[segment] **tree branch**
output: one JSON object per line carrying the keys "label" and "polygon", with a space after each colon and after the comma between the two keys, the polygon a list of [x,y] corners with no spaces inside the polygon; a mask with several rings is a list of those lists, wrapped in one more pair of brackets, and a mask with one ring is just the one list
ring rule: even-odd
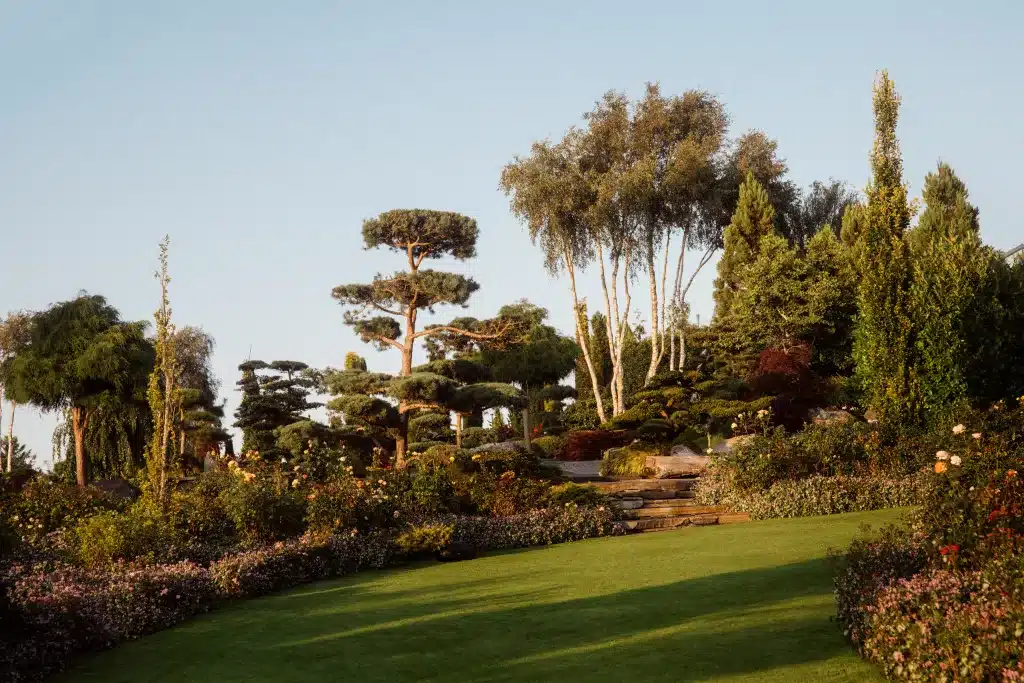
{"label": "tree branch", "polygon": [[474,332],[451,326],[438,326],[430,327],[421,331],[411,335],[411,340],[425,336],[433,336],[439,332],[448,332],[476,340],[489,340],[499,338],[505,334],[512,328],[514,323],[510,321],[505,323],[501,329],[493,333],[484,333]]}

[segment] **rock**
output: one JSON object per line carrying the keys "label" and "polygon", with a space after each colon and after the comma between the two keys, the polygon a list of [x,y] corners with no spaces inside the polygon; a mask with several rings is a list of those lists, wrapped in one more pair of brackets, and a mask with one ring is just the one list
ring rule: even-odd
{"label": "rock", "polygon": [[710,456],[693,454],[691,450],[689,454],[681,455],[657,456],[648,456],[645,463],[647,468],[653,471],[656,478],[661,479],[700,475],[707,469],[710,460]]}
{"label": "rock", "polygon": [[477,554],[476,548],[468,543],[458,542],[454,542],[444,549],[437,552],[436,559],[442,562],[450,562],[474,559]]}
{"label": "rock", "polygon": [[133,501],[140,497],[142,491],[126,480],[118,478],[96,481],[91,485],[101,490],[108,495],[122,500]]}
{"label": "rock", "polygon": [[854,421],[856,420],[855,416],[851,413],[845,410],[834,410],[816,409],[811,412],[812,422],[816,424],[828,424],[837,423],[841,424]]}
{"label": "rock", "polygon": [[756,436],[752,435],[738,435],[725,440],[715,445],[712,449],[714,453],[728,453],[734,450],[738,447],[753,440]]}
{"label": "rock", "polygon": [[695,452],[688,446],[684,444],[673,445],[668,455],[672,457],[689,456],[698,456],[703,454]]}
{"label": "rock", "polygon": [[469,454],[488,453],[492,453],[496,452],[500,453],[521,451],[526,449],[522,440],[518,440],[495,443],[490,443],[479,446],[469,450]]}
{"label": "rock", "polygon": [[620,509],[627,510],[640,509],[644,504],[644,499],[640,497],[631,498],[623,498],[613,502],[613,504]]}

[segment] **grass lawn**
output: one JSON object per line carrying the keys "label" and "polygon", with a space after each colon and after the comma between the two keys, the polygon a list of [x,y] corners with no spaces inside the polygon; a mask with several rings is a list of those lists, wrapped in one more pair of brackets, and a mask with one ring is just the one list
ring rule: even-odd
{"label": "grass lawn", "polygon": [[435,682],[607,681],[648,682],[714,681],[718,682],[883,681],[873,668],[858,659],[830,618],[834,612],[830,569],[825,558],[827,548],[846,546],[864,522],[877,526],[900,518],[900,510],[689,529],[591,541],[492,555],[464,563],[425,565],[357,575],[230,606],[168,630],[90,658],[63,677],[64,683],[202,683]]}

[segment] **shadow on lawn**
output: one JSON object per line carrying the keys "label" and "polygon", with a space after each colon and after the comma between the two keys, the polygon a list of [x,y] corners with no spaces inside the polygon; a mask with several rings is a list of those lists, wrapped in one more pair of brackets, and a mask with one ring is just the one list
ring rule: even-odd
{"label": "shadow on lawn", "polygon": [[[793,681],[781,670],[769,675],[770,670],[800,665],[815,665],[838,655],[850,655],[845,664],[811,673],[805,680],[859,681],[871,678],[826,616],[831,610],[831,570],[824,558],[784,566],[727,573],[580,599],[559,599],[557,583],[545,585],[520,572],[417,590],[380,591],[381,573],[352,576],[340,585],[316,587],[237,606],[124,648],[114,666],[85,667],[76,680],[183,682],[205,680],[232,683],[348,681],[402,683],[410,681],[511,683],[521,681],[627,681],[631,683],[694,681],[759,672],[768,680]],[[159,656],[160,670],[144,666]],[[539,589],[516,591],[538,583]]]}

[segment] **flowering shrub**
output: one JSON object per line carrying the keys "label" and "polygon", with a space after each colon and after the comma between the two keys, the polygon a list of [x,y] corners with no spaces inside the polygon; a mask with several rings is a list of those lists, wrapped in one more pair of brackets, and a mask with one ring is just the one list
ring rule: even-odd
{"label": "flowering shrub", "polygon": [[308,535],[301,538],[250,551],[233,554],[211,565],[210,576],[223,595],[233,598],[256,597],[317,580],[341,576],[364,569],[385,567],[395,559],[395,548],[390,536],[384,533],[360,534],[356,533],[320,537]]}
{"label": "flowering shrub", "polygon": [[547,501],[548,485],[543,482],[525,477],[518,477],[514,471],[509,470],[498,476],[486,470],[472,475],[465,480],[469,487],[468,493],[473,506],[480,512],[496,516],[507,516],[519,514],[532,509],[544,507]]}
{"label": "flowering shrub", "polygon": [[13,531],[23,542],[37,542],[52,532],[76,526],[82,520],[101,511],[121,509],[122,504],[96,488],[88,487],[81,488],[72,484],[46,477],[38,477],[26,484],[19,495],[10,496],[9,502],[5,501],[2,513]]}
{"label": "flowering shrub", "polygon": [[930,487],[930,477],[919,475],[897,479],[874,477],[836,476],[828,477],[815,475],[804,479],[780,481],[774,484],[766,491],[733,498],[729,501],[740,511],[747,512],[755,519],[784,518],[824,515],[918,505]]}
{"label": "flowering shrub", "polygon": [[1024,679],[1024,593],[1020,567],[1011,568],[1004,564],[994,564],[982,570],[967,572],[934,569],[896,580],[879,590],[863,608],[865,623],[858,644],[863,655],[878,664],[891,679],[910,681],[1019,681]]}
{"label": "flowering shrub", "polygon": [[927,555],[924,536],[912,534],[904,528],[888,526],[876,537],[865,536],[854,541],[845,555],[832,555],[838,569],[835,581],[835,590],[838,620],[844,630],[844,634],[857,644],[863,641],[869,633],[869,608],[881,590],[898,580],[912,577],[926,567]]}
{"label": "flowering shrub", "polygon": [[289,475],[273,467],[257,462],[244,469],[232,460],[229,466],[233,473],[232,481],[218,496],[219,501],[228,517],[232,520],[239,538],[245,543],[254,545],[301,534],[305,508],[305,498],[298,490],[305,480],[299,472]]}
{"label": "flowering shrub", "polygon": [[465,543],[479,550],[502,550],[575,541],[595,537],[624,534],[619,527],[613,524],[614,517],[610,508],[601,507],[593,508],[580,507],[570,503],[558,508],[541,509],[506,517],[469,517],[461,516],[440,518],[439,522],[453,525],[452,543]]}
{"label": "flowering shrub", "polygon": [[0,652],[0,681],[20,681],[63,668],[76,653],[107,648],[119,642],[169,627],[197,613],[207,610],[216,601],[217,589],[206,570],[195,564],[187,562],[139,568],[119,565],[102,572],[90,571],[66,565],[39,567],[15,566],[6,578],[9,586],[9,600],[18,612],[20,631]]}
{"label": "flowering shrub", "polygon": [[953,426],[938,450],[934,450],[933,472],[911,533],[892,534],[876,541],[859,540],[851,548],[835,581],[839,620],[865,657],[876,662],[892,679],[911,681],[1024,681],[1024,486],[1017,470],[1024,465],[1024,397],[1019,408],[1010,412],[998,405],[986,415],[972,415],[973,430],[963,423]]}

